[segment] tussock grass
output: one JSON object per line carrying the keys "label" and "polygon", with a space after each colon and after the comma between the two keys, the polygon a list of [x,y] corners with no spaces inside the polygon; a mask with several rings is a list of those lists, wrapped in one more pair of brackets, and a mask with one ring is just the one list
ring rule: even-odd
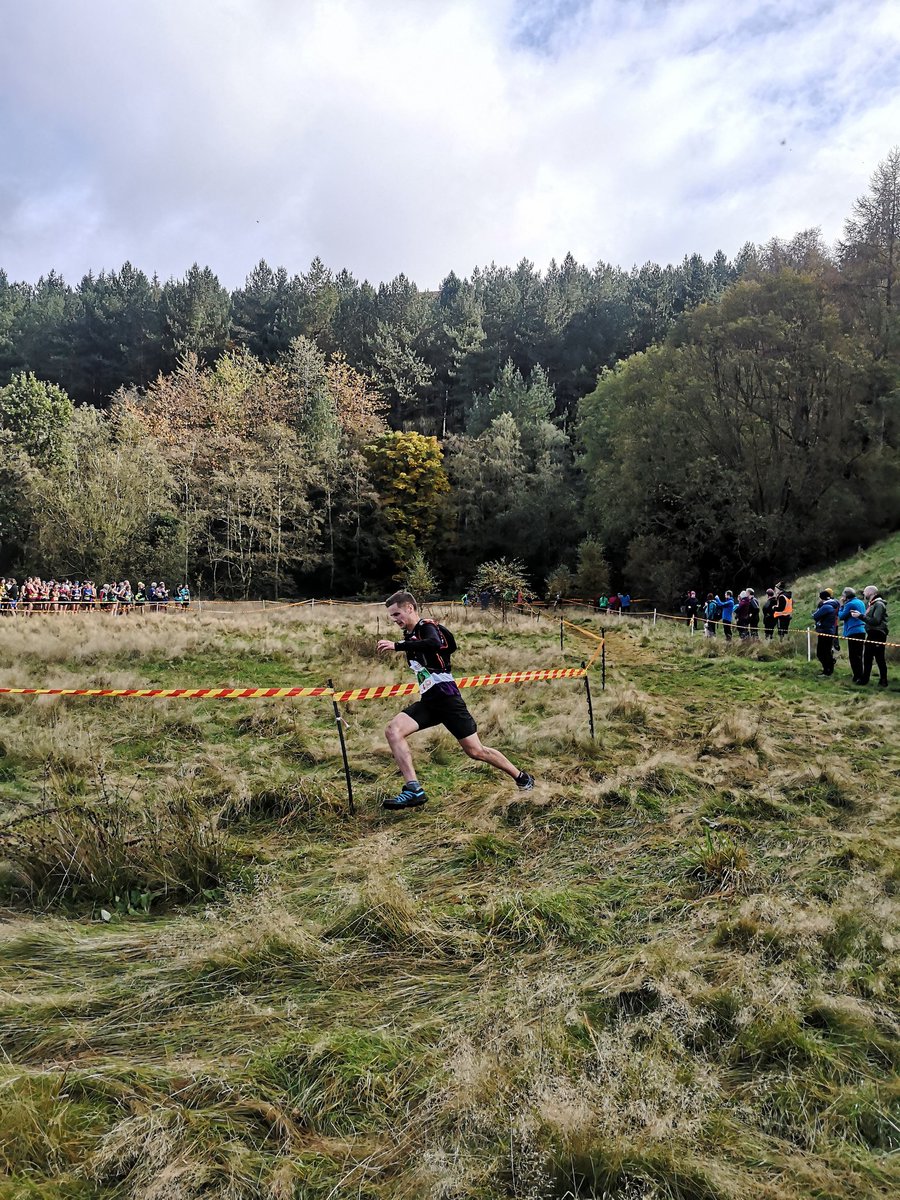
{"label": "tussock grass", "polygon": [[723,754],[743,750],[751,751],[763,756],[769,754],[769,742],[765,730],[765,713],[761,708],[755,715],[739,712],[730,713],[721,720],[712,724],[709,728],[699,751],[699,756]]}
{"label": "tussock grass", "polygon": [[375,947],[417,955],[438,956],[472,953],[478,949],[480,940],[474,930],[458,929],[438,921],[428,909],[427,905],[416,899],[400,878],[373,870],[363,882],[350,890],[344,903],[323,931],[327,938],[361,940]]}
{"label": "tussock grass", "polygon": [[530,890],[501,895],[487,905],[482,915],[482,923],[487,932],[518,943],[545,946],[561,942],[579,944],[602,943],[608,935],[605,929],[606,920],[621,904],[625,898],[620,887],[597,884],[556,890]]}
{"label": "tussock grass", "polygon": [[[1,703],[0,824],[22,818],[35,854],[47,837],[96,881],[144,856],[159,874],[148,836],[158,823],[168,851],[197,862],[189,836],[167,817],[180,803],[223,847],[218,887],[176,893],[191,906],[129,904],[108,925],[95,919],[105,900],[67,899],[49,916],[22,912],[47,898],[20,889],[10,921],[0,920],[0,1039],[7,1056],[0,1082],[0,1196],[202,1200],[213,1195],[304,1200],[607,1196],[612,1200],[809,1200],[810,1196],[880,1199],[900,1189],[896,931],[900,888],[892,695],[862,696],[814,684],[802,654],[758,659],[624,622],[609,631],[607,693],[594,688],[596,740],[588,738],[583,684],[573,681],[466,693],[484,737],[538,777],[535,792],[519,796],[510,780],[468,760],[443,731],[414,738],[415,765],[432,800],[421,812],[392,817],[377,807],[398,781],[382,732],[395,706],[361,701],[343,708],[359,813],[349,819],[330,703]],[[64,629],[0,625],[0,672],[15,683],[110,678],[157,684],[370,683],[407,679],[403,664],[370,657],[385,613],[372,608],[272,609]],[[456,610],[442,616],[460,639],[459,674],[560,664],[558,624]],[[59,830],[63,813],[98,807],[97,765],[123,829],[113,854],[89,851],[95,825]],[[582,660],[573,634],[561,661]],[[97,638],[85,662],[77,642]]]}
{"label": "tussock grass", "polygon": [[711,830],[707,829],[705,839],[688,854],[686,868],[686,877],[695,884],[700,894],[717,893],[730,896],[745,892],[750,885],[752,874],[751,862],[746,849],[727,836],[719,836],[714,839]]}
{"label": "tussock grass", "polygon": [[233,984],[265,980],[275,976],[282,980],[324,980],[340,960],[333,948],[320,937],[317,927],[300,918],[288,907],[284,896],[266,889],[249,894],[235,894],[226,904],[211,912],[207,919],[179,937],[171,946],[172,962],[178,972],[195,978]]}
{"label": "tussock grass", "polygon": [[620,691],[615,697],[611,697],[604,714],[608,720],[619,722],[637,729],[642,729],[649,726],[652,721],[652,709],[645,696],[632,689],[627,688]]}
{"label": "tussock grass", "polygon": [[104,906],[113,911],[149,911],[154,902],[187,900],[219,888],[229,875],[230,863],[227,847],[214,819],[184,798],[149,810],[134,802],[133,798],[99,794],[82,802],[56,802],[34,813],[19,817],[3,830],[0,893],[7,901],[41,908],[66,903]]}
{"label": "tussock grass", "polygon": [[339,1136],[369,1132],[381,1134],[386,1127],[407,1119],[424,1097],[433,1067],[427,1048],[415,1048],[406,1034],[384,1030],[363,1030],[338,1026],[323,1036],[310,1033],[285,1038],[266,1051],[259,1063],[260,1073],[296,1109],[306,1127],[326,1136]]}

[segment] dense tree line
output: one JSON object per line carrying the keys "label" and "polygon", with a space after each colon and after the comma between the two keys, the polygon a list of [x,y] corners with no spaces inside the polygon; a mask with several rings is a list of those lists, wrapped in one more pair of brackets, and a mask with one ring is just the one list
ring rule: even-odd
{"label": "dense tree line", "polygon": [[771,570],[782,575],[819,556],[870,540],[898,523],[898,367],[897,262],[900,251],[900,150],[879,166],[832,252],[815,231],[743,250],[735,261],[691,255],[678,266],[585,267],[570,257],[540,273],[529,262],[449,276],[431,293],[402,276],[376,287],[315,262],[300,276],[262,264],[230,295],[210,269],[193,266],[182,279],[162,283],[130,265],[86,277],[73,289],[54,271],[33,285],[0,280],[0,567],[117,575],[139,560],[225,593],[356,592],[402,576],[414,554],[423,555],[444,586],[465,583],[485,557],[521,558],[535,583],[602,543],[616,578],[661,597],[691,582]]}

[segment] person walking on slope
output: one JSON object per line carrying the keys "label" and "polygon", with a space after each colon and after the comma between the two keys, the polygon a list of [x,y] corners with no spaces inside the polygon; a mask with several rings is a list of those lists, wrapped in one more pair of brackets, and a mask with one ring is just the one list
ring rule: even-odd
{"label": "person walking on slope", "polygon": [[856,595],[855,589],[846,586],[841,593],[841,604],[838,615],[843,625],[843,637],[847,640],[849,661],[853,683],[860,683],[863,675],[864,645],[866,627],[863,618],[867,607]]}
{"label": "person walking on slope", "polygon": [[403,631],[404,637],[396,642],[385,639],[377,641],[378,653],[404,652],[419,685],[420,698],[393,718],[386,728],[385,735],[405,784],[398,795],[383,802],[383,807],[390,810],[412,809],[425,805],[428,796],[417,779],[407,739],[417,731],[443,724],[456,739],[467,755],[508,774],[523,793],[534,788],[534,777],[517,768],[499,751],[483,745],[478,736],[476,723],[463,700],[451,672],[451,656],[457,647],[453,635],[437,623],[420,617],[417,601],[408,591],[398,591],[385,601],[389,618]]}
{"label": "person walking on slope", "polygon": [[833,599],[828,589],[819,592],[819,604],[812,614],[816,635],[816,655],[822,668],[821,675],[831,676],[834,671],[837,642],[837,631],[839,602]]}
{"label": "person walking on slope", "polygon": [[866,629],[866,638],[864,646],[863,667],[862,675],[857,682],[862,685],[867,685],[870,679],[873,663],[877,663],[879,670],[879,686],[884,687],[888,686],[885,644],[888,632],[888,620],[887,605],[876,586],[870,585],[865,588],[863,593],[866,604],[866,609],[862,619]]}

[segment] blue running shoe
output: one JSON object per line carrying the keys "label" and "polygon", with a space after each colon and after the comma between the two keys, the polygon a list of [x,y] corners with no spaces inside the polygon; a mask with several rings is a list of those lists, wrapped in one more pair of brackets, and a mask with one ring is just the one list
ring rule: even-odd
{"label": "blue running shoe", "polygon": [[421,787],[411,787],[407,784],[398,795],[383,801],[382,807],[389,810],[402,810],[420,807],[427,802],[427,796]]}
{"label": "blue running shoe", "polygon": [[535,781],[533,776],[522,770],[515,781],[520,791],[526,792],[534,789]]}

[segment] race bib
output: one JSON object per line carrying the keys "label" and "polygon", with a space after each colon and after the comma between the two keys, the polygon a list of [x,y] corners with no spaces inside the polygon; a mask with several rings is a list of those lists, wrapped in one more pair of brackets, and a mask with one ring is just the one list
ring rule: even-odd
{"label": "race bib", "polygon": [[424,695],[434,684],[434,680],[427,669],[413,659],[410,663],[410,667],[415,674],[419,687],[420,695]]}

